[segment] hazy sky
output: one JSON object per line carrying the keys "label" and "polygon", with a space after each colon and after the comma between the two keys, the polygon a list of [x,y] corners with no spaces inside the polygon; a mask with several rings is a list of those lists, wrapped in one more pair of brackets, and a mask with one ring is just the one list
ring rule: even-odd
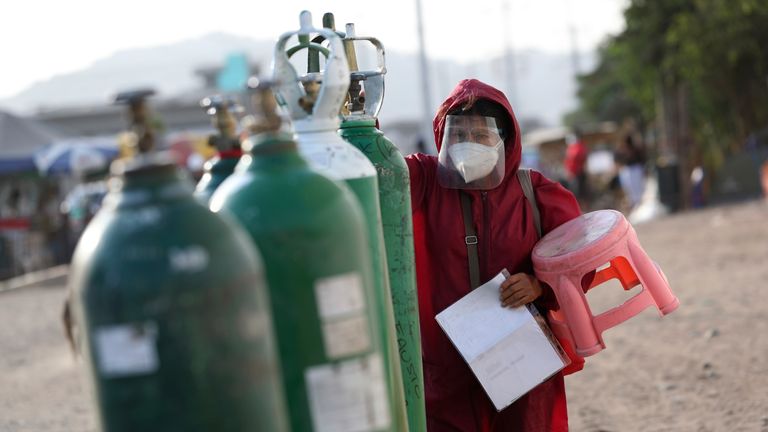
{"label": "hazy sky", "polygon": [[[276,39],[282,32],[298,29],[298,13],[305,8],[313,13],[316,26],[320,26],[323,12],[335,12],[337,27],[343,28],[345,22],[355,22],[359,35],[378,37],[389,51],[417,51],[416,12],[415,0],[356,1],[348,0],[210,0],[205,2],[194,0],[134,0],[128,1],[96,0],[10,0],[4,3],[0,29],[0,51],[3,57],[0,79],[0,98],[12,96],[32,84],[55,75],[87,68],[90,64],[119,50],[172,43],[214,32],[225,32],[261,39]],[[501,52],[507,37],[514,49],[536,48],[551,51],[570,51],[569,27],[575,27],[579,50],[591,50],[609,34],[615,34],[623,28],[622,11],[628,0],[422,0],[426,44],[428,56],[469,60]]]}

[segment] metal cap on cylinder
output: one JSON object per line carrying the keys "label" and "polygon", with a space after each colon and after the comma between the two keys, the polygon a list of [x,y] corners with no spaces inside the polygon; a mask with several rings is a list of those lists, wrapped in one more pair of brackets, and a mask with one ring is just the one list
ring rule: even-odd
{"label": "metal cap on cylinder", "polygon": [[152,96],[156,94],[155,90],[150,88],[143,88],[134,90],[124,91],[117,94],[114,99],[114,103],[119,104],[135,105],[143,102],[147,97]]}
{"label": "metal cap on cylinder", "polygon": [[[277,82],[275,89],[279,94],[280,102],[285,105],[291,116],[296,132],[326,130],[337,130],[339,122],[338,115],[346,97],[349,84],[349,69],[344,53],[344,48],[340,36],[330,29],[313,27],[311,14],[307,11],[303,11],[300,16],[300,27],[298,31],[288,32],[282,35],[276,44],[273,68],[273,76]],[[289,57],[303,49],[321,52],[326,58],[324,72],[310,72],[300,75],[289,61]],[[295,35],[305,36],[315,34],[322,36],[327,43],[327,48],[316,43],[302,42],[296,47],[286,50],[287,41]]]}
{"label": "metal cap on cylinder", "polygon": [[230,152],[234,151],[239,152],[240,148],[240,141],[237,134],[237,120],[234,113],[242,112],[242,106],[229,97],[218,95],[208,97],[204,98],[200,101],[200,105],[212,119],[213,124],[219,132],[219,136],[213,135],[209,137],[209,145],[216,148],[220,152]]}
{"label": "metal cap on cylinder", "polygon": [[[377,117],[383,103],[384,91],[384,76],[386,72],[384,47],[376,37],[357,37],[355,23],[347,23],[345,27],[346,32],[342,40],[350,72],[351,81],[346,104],[342,111],[343,116],[360,117]],[[374,69],[363,69],[358,61],[356,49],[356,42],[367,42],[376,49],[376,64]]]}
{"label": "metal cap on cylinder", "polygon": [[151,120],[150,112],[146,103],[147,98],[155,94],[153,89],[146,88],[121,92],[116,95],[114,99],[114,104],[122,104],[128,106],[128,112],[131,124],[131,132],[135,135],[131,146],[135,148],[134,153],[146,153],[154,150],[156,145],[155,132],[150,120]]}
{"label": "metal cap on cylinder", "polygon": [[266,132],[275,132],[279,131],[282,125],[282,119],[278,113],[278,108],[276,99],[273,90],[276,86],[276,82],[271,80],[261,79],[253,77],[248,80],[248,90],[251,95],[251,102],[254,109],[253,122],[249,129],[249,133],[256,134]]}
{"label": "metal cap on cylinder", "polygon": [[211,115],[215,115],[228,112],[239,113],[237,112],[242,112],[242,108],[234,99],[221,95],[215,95],[201,99],[200,106],[205,109],[207,114]]}
{"label": "metal cap on cylinder", "polygon": [[253,77],[248,82],[248,90],[251,95],[251,104],[254,112],[247,130],[251,136],[243,143],[243,148],[254,156],[274,154],[286,151],[296,151],[297,147],[295,142],[292,138],[292,133],[283,130],[284,122],[278,111],[278,105],[273,89],[278,85],[275,81]]}

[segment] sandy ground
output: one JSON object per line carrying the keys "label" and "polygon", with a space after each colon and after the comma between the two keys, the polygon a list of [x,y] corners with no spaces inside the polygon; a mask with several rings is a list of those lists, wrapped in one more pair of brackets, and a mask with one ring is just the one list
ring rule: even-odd
{"label": "sandy ground", "polygon": [[46,286],[38,286],[0,293],[0,431],[5,432],[83,432],[96,430],[92,407],[86,388],[87,383],[65,339],[60,319],[65,290],[62,282]]}
{"label": "sandy ground", "polygon": [[[662,266],[682,306],[675,312],[661,319],[653,308],[604,333],[607,349],[587,359],[586,370],[566,378],[571,430],[595,432],[672,431],[747,431],[768,432],[768,261],[768,206],[761,201],[677,215],[638,226],[637,232],[646,251]],[[57,283],[0,293],[0,431],[78,431],[95,431],[93,411],[82,373],[64,341],[58,317],[64,293],[63,284]],[[594,308],[601,310],[619,303],[629,296],[615,285],[605,285],[592,290],[588,296]]]}
{"label": "sandy ground", "polygon": [[[729,431],[768,431],[768,251],[768,205],[761,201],[741,205],[715,208],[654,221],[637,227],[639,239],[650,256],[661,265],[681,303],[678,310],[660,319],[655,309],[650,309],[603,334],[607,349],[587,359],[586,370],[566,378],[571,429],[575,431]],[[600,287],[588,293],[588,300],[613,305],[616,297],[603,294],[622,294],[622,290]]]}

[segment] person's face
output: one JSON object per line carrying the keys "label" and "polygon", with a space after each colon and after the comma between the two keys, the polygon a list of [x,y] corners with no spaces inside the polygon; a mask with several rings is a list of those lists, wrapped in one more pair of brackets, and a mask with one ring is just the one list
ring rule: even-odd
{"label": "person's face", "polygon": [[452,124],[448,132],[448,144],[453,144],[463,142],[471,142],[481,144],[488,146],[496,146],[501,139],[494,118],[475,115],[458,115],[453,117]]}

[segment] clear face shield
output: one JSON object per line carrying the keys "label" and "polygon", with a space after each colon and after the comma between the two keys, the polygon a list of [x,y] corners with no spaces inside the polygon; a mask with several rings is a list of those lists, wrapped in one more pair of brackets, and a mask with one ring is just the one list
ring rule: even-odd
{"label": "clear face shield", "polygon": [[441,148],[438,157],[438,180],[440,185],[446,188],[488,190],[499,186],[503,180],[505,171],[504,142],[500,134],[494,118],[476,115],[447,115]]}

